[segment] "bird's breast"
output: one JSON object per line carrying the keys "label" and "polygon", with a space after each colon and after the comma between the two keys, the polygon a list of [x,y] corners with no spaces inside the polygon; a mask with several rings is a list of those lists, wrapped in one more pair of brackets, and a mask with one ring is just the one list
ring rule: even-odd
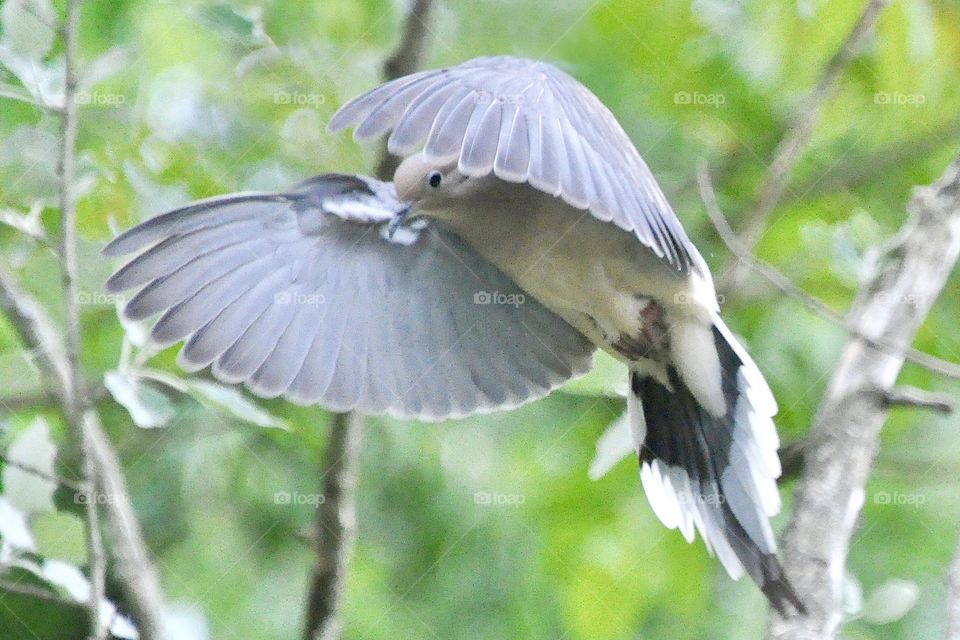
{"label": "bird's breast", "polygon": [[439,220],[480,254],[512,278],[523,290],[566,320],[600,347],[625,360],[664,355],[668,345],[666,326],[671,312],[688,313],[677,301],[684,302],[689,296],[689,277],[672,271],[631,233],[595,218],[587,211],[574,209],[556,198],[528,194],[518,200],[505,197],[484,199],[425,214]]}

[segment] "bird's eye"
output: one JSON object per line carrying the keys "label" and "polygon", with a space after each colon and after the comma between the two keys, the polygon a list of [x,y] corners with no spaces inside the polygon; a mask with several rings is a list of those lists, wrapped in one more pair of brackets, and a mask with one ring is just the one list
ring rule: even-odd
{"label": "bird's eye", "polygon": [[428,182],[431,187],[436,188],[440,186],[442,179],[442,174],[438,171],[432,171],[428,176]]}

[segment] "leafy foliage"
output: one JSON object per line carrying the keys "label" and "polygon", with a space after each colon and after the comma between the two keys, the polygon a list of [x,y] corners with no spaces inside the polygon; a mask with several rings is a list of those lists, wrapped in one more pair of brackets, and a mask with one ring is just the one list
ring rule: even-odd
{"label": "leafy foliage", "polygon": [[[88,0],[82,5],[79,165],[83,331],[88,378],[107,382],[99,406],[119,452],[172,605],[167,624],[183,630],[177,637],[298,638],[311,559],[310,543],[328,417],[319,409],[250,400],[237,391],[177,371],[173,351],[143,352],[142,327],[121,327],[103,283],[112,266],[97,251],[117,230],[195,198],[244,189],[278,189],[321,171],[370,171],[378,150],[323,131],[336,106],[376,82],[397,35],[400,5],[386,0],[338,0],[329,2]],[[596,482],[587,479],[597,440],[622,412],[619,373],[607,362],[602,370],[543,401],[511,412],[434,425],[372,420],[365,446],[360,493],[360,538],[346,593],[346,638],[753,638],[765,624],[762,598],[749,583],[731,583],[698,542],[691,546],[659,525],[641,494],[634,461],[613,464]],[[698,159],[710,162],[722,205],[736,227],[755,198],[770,156],[798,106],[862,9],[859,3],[779,0],[767,3],[588,1],[545,4],[528,0],[452,0],[436,7],[430,65],[442,65],[489,53],[512,53],[559,61],[612,108],[645,157],[712,268],[722,268],[730,258],[707,221],[692,179]],[[930,182],[956,153],[960,124],[960,11],[950,3],[916,0],[887,8],[867,49],[846,73],[757,251],[836,308],[847,308],[874,246],[901,225],[910,186]],[[884,639],[942,636],[943,574],[955,541],[960,501],[952,483],[960,465],[957,420],[903,410],[891,418],[850,562],[847,638]],[[55,258],[43,239],[56,234],[55,192],[59,121],[51,111],[62,104],[63,57],[54,28],[63,6],[43,0],[3,0],[0,17],[0,251],[37,296],[58,310]],[[0,516],[3,581],[18,580],[57,596],[58,608],[21,595],[0,593],[0,637],[22,637],[21,619],[41,638],[83,638],[85,616],[70,600],[80,581],[68,566],[84,567],[76,504],[52,495],[58,511],[28,509],[16,470],[6,466]],[[729,324],[744,336],[780,401],[778,425],[786,442],[804,436],[845,334],[753,281],[722,302]],[[34,369],[6,323],[0,323],[2,443],[9,454],[43,419],[59,458],[32,461],[69,478],[77,463]],[[953,281],[918,339],[918,348],[960,360],[958,282]],[[905,383],[955,393],[957,384],[909,366]]]}

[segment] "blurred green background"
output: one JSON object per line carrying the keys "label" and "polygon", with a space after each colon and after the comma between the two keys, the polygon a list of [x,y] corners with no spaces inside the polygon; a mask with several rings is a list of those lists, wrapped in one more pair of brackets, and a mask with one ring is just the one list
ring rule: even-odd
{"label": "blurred green background", "polygon": [[[359,538],[345,591],[345,639],[440,638],[514,639],[757,638],[767,611],[761,594],[749,581],[731,582],[699,541],[691,546],[659,524],[642,495],[635,460],[624,460],[595,482],[587,477],[597,439],[624,409],[610,392],[616,371],[512,412],[433,425],[372,418],[366,433],[358,498]],[[79,49],[88,80],[81,86],[78,174],[84,361],[92,381],[118,368],[125,333],[102,283],[115,265],[97,253],[115,231],[193,199],[237,190],[281,189],[321,171],[372,172],[380,148],[325,134],[326,121],[343,101],[375,85],[398,37],[405,3],[382,0],[241,1],[87,0],[82,4]],[[759,2],[449,0],[438,2],[430,23],[429,66],[454,64],[478,55],[509,53],[556,61],[594,91],[613,111],[642,152],[712,269],[728,265],[729,255],[706,218],[694,181],[698,160],[709,162],[723,207],[736,228],[754,201],[770,158],[797,108],[862,10],[863,2],[811,0]],[[111,389],[140,401],[142,427],[107,393],[98,404],[121,461],[183,639],[298,638],[312,558],[309,541],[329,419],[322,410],[252,400],[290,430],[275,429],[236,396],[115,375]],[[886,9],[869,44],[845,72],[757,252],[835,308],[846,310],[876,246],[903,224],[911,186],[932,182],[956,154],[960,127],[960,4],[946,0],[899,0]],[[938,638],[944,628],[945,574],[960,524],[960,419],[901,409],[891,416],[851,553],[846,639]],[[781,403],[778,425],[786,443],[804,437],[846,335],[755,280],[722,301],[726,321],[743,336]],[[55,234],[59,118],[23,100],[0,98],[0,209],[25,214]],[[50,27],[64,9],[40,0],[0,2],[0,78],[6,91],[54,101],[63,48]],[[0,321],[0,444],[9,448],[44,421],[56,446],[66,452],[64,427],[9,325]],[[0,638],[82,638],[82,611],[0,591]],[[6,225],[0,229],[0,254],[60,318],[57,260],[43,244]],[[29,522],[39,556],[84,565],[80,508],[58,494],[56,509],[38,510]],[[929,318],[915,346],[960,361],[960,281],[954,278]],[[955,394],[959,385],[907,364],[903,382]],[[143,365],[181,377],[170,348]],[[792,482],[782,488],[788,513]]]}

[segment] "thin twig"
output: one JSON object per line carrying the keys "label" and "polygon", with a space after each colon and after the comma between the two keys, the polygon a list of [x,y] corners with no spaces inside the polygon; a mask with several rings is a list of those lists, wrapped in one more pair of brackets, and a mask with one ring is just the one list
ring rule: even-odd
{"label": "thin twig", "polygon": [[[33,390],[27,390],[10,396],[0,396],[0,413],[11,412],[26,409],[33,409],[51,407],[57,408],[61,406],[59,397],[45,388]],[[108,397],[109,393],[104,385],[95,385],[91,384],[84,392],[94,403]]]}
{"label": "thin twig", "polygon": [[111,543],[110,550],[114,560],[113,568],[137,627],[140,640],[158,640],[161,632],[161,618],[164,600],[158,573],[146,543],[124,480],[119,459],[102,426],[97,411],[88,411],[85,415],[94,463],[98,471],[98,490],[107,498],[105,502],[106,522]]}
{"label": "thin twig", "polygon": [[[751,251],[759,239],[771,214],[784,195],[789,175],[809,142],[815,126],[828,99],[835,93],[839,78],[860,49],[866,38],[871,32],[881,11],[891,0],[869,0],[860,17],[824,69],[817,83],[797,110],[794,121],[776,148],[755,206],[746,216],[745,230],[741,236],[745,247]],[[744,271],[735,262],[719,279],[719,290],[726,291],[742,280]]]}
{"label": "thin twig", "polygon": [[43,588],[26,583],[0,579],[0,592],[12,593],[38,599],[44,600],[61,606],[76,607],[80,606],[77,602],[69,599]]}
{"label": "thin twig", "polygon": [[[785,536],[783,559],[785,571],[807,609],[807,614],[785,618],[772,613],[766,637],[771,640],[798,640],[810,638],[829,640],[835,637],[842,619],[842,582],[853,533],[862,509],[867,483],[879,445],[880,432],[888,414],[886,401],[878,402],[878,390],[890,393],[900,372],[904,358],[873,348],[855,335],[847,341],[816,416],[805,451],[802,476],[797,486],[794,511]],[[910,216],[862,286],[850,316],[850,324],[860,332],[869,332],[898,345],[909,345],[942,290],[960,255],[960,162],[958,158],[934,185],[916,190],[909,208]]]}
{"label": "thin twig", "polygon": [[51,475],[45,471],[9,458],[7,452],[0,452],[0,458],[6,466],[13,467],[42,479],[83,494],[89,495],[91,491],[88,485],[80,481],[76,481],[57,475]]}
{"label": "thin twig", "polygon": [[[954,399],[946,394],[934,393],[908,386],[902,386],[889,389],[874,388],[869,390],[863,390],[865,395],[874,394],[883,408],[905,407],[921,409],[943,414],[952,414],[956,409]],[[803,458],[810,444],[809,439],[799,439],[782,446],[778,452],[781,468],[780,483],[798,476],[802,468]]]}
{"label": "thin twig", "polygon": [[783,293],[820,317],[842,328],[874,348],[896,355],[901,355],[909,361],[941,375],[952,378],[960,378],[960,364],[941,359],[911,347],[892,343],[881,336],[867,335],[849,322],[847,318],[819,298],[801,289],[787,276],[770,264],[754,256],[732,229],[719,207],[706,163],[700,163],[698,167],[698,184],[707,214],[722,240],[734,256],[735,260],[759,274]]}
{"label": "thin twig", "polygon": [[[144,542],[116,455],[105,434],[96,411],[89,409],[81,416],[88,439],[97,477],[96,490],[110,497],[103,505],[111,537],[111,550],[116,559],[116,570],[142,640],[152,640],[158,637],[160,614],[163,599],[158,577]],[[0,263],[0,307],[25,346],[33,352],[46,386],[70,419],[67,409],[71,375],[62,336],[47,312],[31,294],[23,289],[15,277],[4,264]],[[95,489],[87,482],[90,492]]]}
{"label": "thin twig", "polygon": [[11,84],[0,82],[0,98],[10,99],[26,103],[39,108],[55,113],[62,113],[62,108],[52,104],[47,103],[37,99],[26,90]]}
{"label": "thin twig", "polygon": [[[80,0],[68,0],[66,6],[66,18],[63,28],[65,78],[62,123],[61,155],[59,166],[59,201],[61,212],[60,264],[63,284],[66,328],[65,333],[67,374],[65,400],[65,409],[72,427],[71,431],[81,456],[82,478],[97,492],[97,473],[94,464],[86,418],[89,403],[81,394],[82,386],[80,364],[81,340],[79,314],[77,299],[77,262],[76,213],[74,189],[75,173],[75,150],[77,131],[77,106],[75,98],[77,83],[77,26]],[[92,640],[106,639],[108,632],[108,625],[101,615],[100,604],[105,596],[106,566],[100,521],[98,500],[85,500],[86,523],[85,527],[91,590],[89,604]]]}
{"label": "thin twig", "polygon": [[955,409],[955,403],[952,397],[946,394],[936,393],[909,386],[899,386],[888,389],[874,389],[882,406],[886,408],[901,407],[907,407],[923,409],[943,414],[951,414]]}

